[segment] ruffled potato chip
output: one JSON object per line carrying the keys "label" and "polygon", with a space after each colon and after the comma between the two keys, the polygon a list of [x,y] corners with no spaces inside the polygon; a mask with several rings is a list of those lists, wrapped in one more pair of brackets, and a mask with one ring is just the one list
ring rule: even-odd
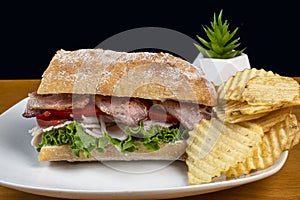
{"label": "ruffled potato chip", "polygon": [[299,85],[297,81],[289,77],[275,76],[271,77],[264,76],[260,77],[255,77],[249,80],[246,85],[242,94],[242,101],[246,101],[249,105],[260,106],[270,106],[277,105],[290,102],[294,100],[295,98],[299,96]]}
{"label": "ruffled potato chip", "polygon": [[234,101],[227,101],[227,102],[219,106],[220,111],[221,110],[224,110],[226,116],[229,117],[235,116],[246,115],[256,114],[270,112],[278,109],[283,107],[283,104],[271,105],[250,105],[246,102]]}
{"label": "ruffled potato chip", "polygon": [[195,124],[194,130],[190,131],[190,136],[187,142],[188,146],[186,150],[188,157],[186,161],[188,168],[188,180],[190,185],[192,185],[210,182],[212,178],[220,176],[224,172],[228,171],[230,167],[236,166],[239,162],[243,162],[247,158],[253,156],[253,146],[262,142],[263,131],[260,126],[251,123],[243,122],[245,123],[235,124],[225,123],[215,118],[209,120],[203,119],[200,124]]}
{"label": "ruffled potato chip", "polygon": [[252,170],[264,169],[272,165],[276,161],[283,151],[291,149],[295,145],[299,143],[300,133],[299,126],[298,128],[296,116],[293,114],[288,114],[284,120],[271,127],[270,127],[269,131],[264,134],[261,144],[254,146],[253,156],[248,157],[244,162],[240,162],[237,166],[231,168],[226,172],[224,174],[229,177],[236,176],[245,175],[249,174]]}
{"label": "ruffled potato chip", "polygon": [[236,115],[226,116],[225,111],[224,111],[219,108],[215,108],[216,114],[219,119],[225,122],[231,123],[235,123],[248,121],[256,119],[264,116],[268,114],[268,112],[262,113],[250,114],[246,114]]}
{"label": "ruffled potato chip", "polygon": [[283,122],[292,111],[292,109],[291,107],[287,107],[289,108],[280,109],[273,111],[262,117],[251,121],[250,122],[254,123],[262,127],[264,132],[268,132],[270,129],[272,127],[278,123],[281,122]]}
{"label": "ruffled potato chip", "polygon": [[229,100],[242,101],[242,94],[249,80],[253,78],[254,77],[265,77],[265,76],[269,77],[280,76],[276,74],[275,74],[271,71],[266,71],[263,69],[257,70],[259,69],[253,68],[251,69],[246,69],[240,72],[237,72],[235,76],[231,76],[227,81],[220,85],[218,89],[217,90],[218,96],[220,100]]}

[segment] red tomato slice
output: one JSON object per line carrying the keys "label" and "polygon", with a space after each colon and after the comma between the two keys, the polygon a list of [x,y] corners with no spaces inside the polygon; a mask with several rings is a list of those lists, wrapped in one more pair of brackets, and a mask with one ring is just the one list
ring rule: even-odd
{"label": "red tomato slice", "polygon": [[96,107],[93,105],[89,105],[82,109],[66,110],[47,110],[41,114],[36,116],[37,122],[39,126],[44,128],[45,127],[54,126],[63,123],[68,120],[70,120],[77,117],[81,117],[82,115],[87,116],[97,116],[101,114],[103,114],[100,109]]}
{"label": "red tomato slice", "polygon": [[49,118],[53,118],[66,119],[72,119],[71,114],[72,114],[72,110],[48,110],[43,113],[41,114],[45,116],[45,113],[50,113],[48,114],[47,114]]}
{"label": "red tomato slice", "polygon": [[36,117],[37,123],[40,127],[44,128],[52,126],[57,126],[55,125],[61,124],[67,121],[69,119],[56,119],[44,117],[44,115],[42,114],[37,116]]}

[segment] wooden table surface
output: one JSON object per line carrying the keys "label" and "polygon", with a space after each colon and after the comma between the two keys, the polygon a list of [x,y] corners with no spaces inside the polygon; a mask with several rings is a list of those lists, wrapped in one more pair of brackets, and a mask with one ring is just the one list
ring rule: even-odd
{"label": "wooden table surface", "polygon": [[[178,199],[188,199],[192,200],[201,199],[236,199],[234,200],[243,199],[281,199],[300,199],[300,144],[294,147],[290,152],[286,163],[280,171],[272,176],[259,181],[234,188],[212,193],[202,195],[180,198]],[[0,114],[12,106],[19,101],[25,98],[29,92],[36,90],[40,81],[38,80],[0,80]],[[54,199],[56,198],[44,197],[22,192],[12,189],[6,187],[0,186],[0,200],[5,200],[7,199],[11,200],[32,199],[30,200],[39,199]],[[0,171],[1,169],[1,163],[0,165]]]}

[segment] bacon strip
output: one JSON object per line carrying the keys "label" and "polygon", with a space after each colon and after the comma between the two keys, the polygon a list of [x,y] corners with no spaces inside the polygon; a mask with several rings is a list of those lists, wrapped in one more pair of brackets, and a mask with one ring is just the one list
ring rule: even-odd
{"label": "bacon strip", "polygon": [[33,117],[40,113],[40,110],[52,109],[55,110],[61,110],[74,109],[78,108],[78,109],[86,107],[86,105],[88,105],[90,101],[90,95],[83,95],[61,94],[39,95],[36,92],[28,93],[29,99],[27,103],[26,109],[23,115],[25,117]]}
{"label": "bacon strip", "polygon": [[130,126],[137,126],[141,120],[142,120],[146,119],[148,115],[147,106],[143,104],[143,103],[136,99],[131,99],[123,97],[114,97],[96,96],[95,101],[96,106],[103,112],[107,114],[108,115],[113,116],[114,120]]}
{"label": "bacon strip", "polygon": [[189,130],[193,130],[193,125],[200,122],[202,118],[209,119],[210,119],[210,114],[208,114],[202,107],[197,104],[181,102],[173,101],[169,100],[162,103],[163,107],[167,110],[166,111],[179,120],[182,125]]}

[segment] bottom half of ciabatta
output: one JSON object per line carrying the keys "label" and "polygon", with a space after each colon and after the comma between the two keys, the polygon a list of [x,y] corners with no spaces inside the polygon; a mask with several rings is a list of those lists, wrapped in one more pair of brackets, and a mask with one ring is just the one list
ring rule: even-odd
{"label": "bottom half of ciabatta", "polygon": [[41,149],[38,157],[39,161],[67,161],[71,162],[84,161],[122,161],[145,160],[176,160],[185,161],[186,157],[185,150],[187,146],[186,141],[176,141],[178,142],[162,144],[158,150],[154,151],[149,150],[144,147],[141,143],[137,143],[139,149],[134,152],[126,153],[121,152],[118,148],[112,145],[107,145],[104,153],[99,152],[95,150],[91,152],[89,158],[86,158],[81,151],[78,158],[71,150],[70,145],[52,146],[43,146]]}

